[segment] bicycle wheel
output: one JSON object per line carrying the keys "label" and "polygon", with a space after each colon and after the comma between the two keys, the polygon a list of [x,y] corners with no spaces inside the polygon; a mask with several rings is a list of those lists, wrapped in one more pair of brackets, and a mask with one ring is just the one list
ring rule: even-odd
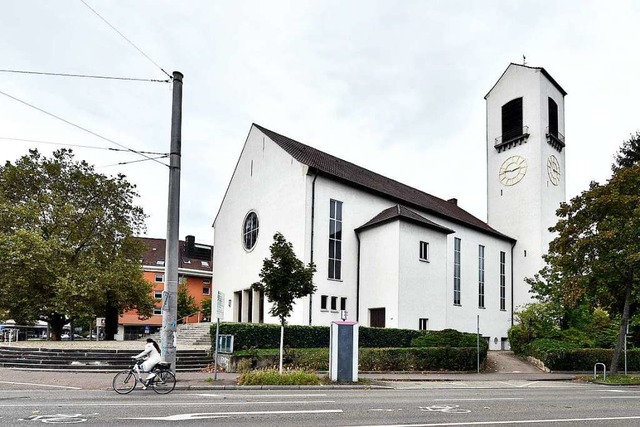
{"label": "bicycle wheel", "polygon": [[130,371],[122,371],[115,375],[113,379],[112,386],[115,391],[120,394],[127,394],[131,392],[136,386],[137,380],[134,374]]}
{"label": "bicycle wheel", "polygon": [[153,382],[151,386],[156,393],[161,394],[165,394],[169,393],[175,389],[176,380],[174,374],[170,371],[161,371],[153,378]]}

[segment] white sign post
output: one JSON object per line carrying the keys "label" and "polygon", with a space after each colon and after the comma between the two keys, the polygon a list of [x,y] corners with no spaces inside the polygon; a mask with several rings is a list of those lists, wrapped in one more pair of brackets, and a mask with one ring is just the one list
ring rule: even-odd
{"label": "white sign post", "polygon": [[219,333],[220,319],[224,317],[224,303],[225,297],[223,292],[219,291],[217,292],[216,313],[217,320],[216,329],[215,343],[214,364],[214,380],[217,380],[217,368],[219,340]]}
{"label": "white sign post", "polygon": [[100,317],[96,318],[96,341],[100,340],[99,339],[100,328],[104,328],[105,326],[105,318],[103,317]]}

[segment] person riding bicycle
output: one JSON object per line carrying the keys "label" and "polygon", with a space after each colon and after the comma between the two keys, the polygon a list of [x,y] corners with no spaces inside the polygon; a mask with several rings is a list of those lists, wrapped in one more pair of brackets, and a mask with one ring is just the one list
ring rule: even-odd
{"label": "person riding bicycle", "polygon": [[152,338],[148,338],[144,350],[140,353],[131,357],[134,359],[144,359],[144,363],[137,363],[135,368],[139,375],[142,371],[150,373],[144,381],[145,386],[142,388],[146,389],[146,387],[156,375],[152,370],[161,360],[160,348],[157,343]]}

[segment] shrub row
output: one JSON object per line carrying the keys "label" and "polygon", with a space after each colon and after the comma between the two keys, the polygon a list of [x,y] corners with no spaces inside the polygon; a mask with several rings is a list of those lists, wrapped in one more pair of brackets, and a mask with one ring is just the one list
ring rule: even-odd
{"label": "shrub row", "polygon": [[[361,350],[359,356],[359,370],[366,371],[438,371],[442,370],[455,371],[472,371],[477,369],[477,348],[463,347],[423,347],[421,348],[366,348]],[[481,349],[480,360],[482,367],[486,359],[486,350]]]}
{"label": "shrub row", "polygon": [[[438,371],[442,370],[455,371],[475,371],[477,360],[476,348],[462,347],[426,347],[422,348],[363,348],[359,350],[359,370],[364,371]],[[286,353],[283,359],[286,369],[298,369],[312,371],[323,371],[328,370],[329,351],[326,347],[321,349],[308,349],[292,350]],[[260,356],[254,355],[236,356],[232,358],[232,364],[238,371],[260,367],[274,367],[278,365],[278,351],[274,349],[273,354]],[[485,363],[487,351],[481,349],[481,366]]]}
{"label": "shrub row", "polygon": [[[449,329],[441,331],[421,331],[405,329],[364,327],[359,328],[359,348],[381,348],[434,347],[476,347],[476,334],[464,333]],[[234,350],[244,350],[254,348],[279,348],[280,336],[280,326],[276,324],[230,323],[220,323],[220,334],[229,334],[234,335]],[[330,331],[328,326],[310,326],[290,325],[285,327],[285,346],[291,348],[320,348],[329,346]],[[212,341],[215,340],[215,324],[211,330]],[[487,346],[485,340],[481,340],[481,346],[486,352]]]}
{"label": "shrub row", "polygon": [[[541,360],[549,369],[557,371],[592,371],[596,363],[604,363],[609,368],[614,353],[614,349],[562,349],[538,351],[534,348],[530,348],[529,354]],[[640,349],[627,350],[627,369],[630,371],[640,371]],[[622,353],[618,364],[619,370],[624,369],[624,354]]]}

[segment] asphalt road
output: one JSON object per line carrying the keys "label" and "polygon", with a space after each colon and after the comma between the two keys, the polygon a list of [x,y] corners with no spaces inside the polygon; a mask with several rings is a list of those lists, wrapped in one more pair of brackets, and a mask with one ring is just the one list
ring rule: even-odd
{"label": "asphalt road", "polygon": [[502,382],[454,382],[396,383],[394,389],[268,390],[206,390],[202,391],[178,390],[163,396],[137,389],[129,395],[122,396],[107,390],[81,390],[59,386],[48,388],[42,385],[2,383],[0,390],[0,426],[51,424],[65,424],[147,426],[152,425],[200,426],[207,425],[246,426],[415,426],[532,425],[591,426],[640,426],[640,387],[614,387],[562,382],[547,382],[506,381]]}

